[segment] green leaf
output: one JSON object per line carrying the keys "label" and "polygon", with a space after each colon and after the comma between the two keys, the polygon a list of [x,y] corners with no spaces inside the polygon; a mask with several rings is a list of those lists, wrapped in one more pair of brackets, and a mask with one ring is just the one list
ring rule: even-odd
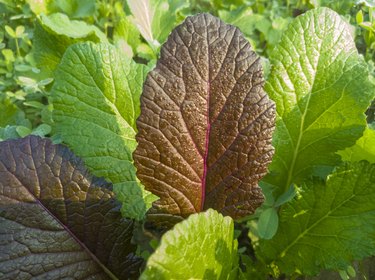
{"label": "green leaf", "polygon": [[56,0],[54,1],[53,2],[54,6],[60,11],[66,14],[71,18],[81,18],[88,17],[94,15],[96,9],[95,4],[96,4],[96,0]]}
{"label": "green leaf", "polygon": [[161,44],[165,42],[168,36],[176,25],[180,23],[178,16],[178,12],[185,7],[189,7],[189,0],[151,0],[151,5],[154,10],[154,15],[152,23],[152,29],[154,36]]}
{"label": "green leaf", "polygon": [[128,4],[133,16],[133,21],[139,30],[144,39],[155,46],[158,46],[165,41],[167,37],[172,30],[179,22],[177,16],[178,11],[187,6],[188,6],[188,0],[127,0]]}
{"label": "green leaf", "polygon": [[42,103],[38,101],[27,101],[23,103],[23,105],[31,107],[41,109],[45,107],[43,106],[47,106]]}
{"label": "green leaf", "polygon": [[288,190],[279,197],[278,198],[276,201],[274,205],[274,207],[278,207],[288,202],[293,199],[296,194],[296,189],[294,185],[292,184]]}
{"label": "green leaf", "polygon": [[283,35],[280,43],[271,55],[271,60],[273,68],[265,88],[272,99],[276,102],[277,114],[277,122],[273,140],[276,151],[270,168],[271,172],[264,180],[277,187],[275,193],[276,197],[287,190],[292,183],[298,183],[312,173],[319,174],[328,172],[339,160],[339,155],[334,155],[336,151],[353,145],[362,134],[366,124],[364,113],[374,96],[374,86],[369,82],[368,77],[367,65],[359,55],[350,32],[349,25],[336,13],[326,8],[321,8],[309,11],[295,19]]}
{"label": "green leaf", "polygon": [[124,40],[127,44],[127,45],[131,47],[133,53],[137,53],[137,48],[141,43],[140,36],[140,32],[127,16],[123,15],[123,16],[119,22],[115,24],[114,31],[114,39],[116,43],[121,42],[121,40]]}
{"label": "green leaf", "polygon": [[354,268],[350,265],[347,267],[347,272],[349,276],[354,278],[356,276],[356,272]]}
{"label": "green leaf", "polygon": [[276,208],[272,207],[262,211],[259,217],[258,224],[258,233],[260,238],[267,239],[271,239],[275,234],[277,230],[279,221],[278,218],[278,214]]}
{"label": "green leaf", "polygon": [[71,18],[79,18],[88,17],[94,15],[96,9],[95,4],[96,0],[25,0],[30,6],[31,10],[37,15],[44,14],[50,14],[58,12],[61,12],[67,15]]}
{"label": "green leaf", "polygon": [[229,217],[225,217],[210,208],[207,212],[191,215],[188,219],[176,225],[174,228],[163,235],[160,245],[148,260],[145,270],[141,276],[141,280],[152,279],[226,279],[232,273],[237,273],[237,241],[233,240],[234,226],[233,220]]}
{"label": "green leaf", "polygon": [[56,67],[59,63],[66,49],[71,45],[79,42],[90,41],[97,43],[102,42],[107,42],[106,36],[96,27],[92,25],[89,25],[83,21],[71,20],[65,15],[60,13],[56,13],[48,16],[42,14],[37,23],[34,36],[34,53],[38,66],[48,74],[51,76]]}
{"label": "green leaf", "polygon": [[363,136],[357,140],[356,144],[351,147],[345,149],[337,152],[342,158],[342,160],[346,161],[355,162],[363,160],[366,160],[371,163],[375,163],[375,130],[371,129],[372,128],[367,127],[364,132]]}
{"label": "green leaf", "polygon": [[34,135],[38,136],[43,137],[50,133],[51,131],[51,126],[46,124],[42,124],[38,126],[38,127],[33,130],[31,134]]}
{"label": "green leaf", "polygon": [[237,26],[244,34],[248,36],[253,34],[255,27],[257,22],[263,18],[263,16],[259,14],[253,14],[253,12],[251,7],[242,6],[237,9],[232,11],[225,10],[221,10],[218,12],[221,19],[227,23]]}
{"label": "green leaf", "polygon": [[5,30],[8,34],[10,37],[15,38],[16,38],[16,34],[15,32],[10,26],[6,25],[5,26]]}
{"label": "green leaf", "polygon": [[32,70],[32,66],[25,64],[19,64],[15,65],[15,70],[19,72],[26,72]]}
{"label": "green leaf", "polygon": [[361,10],[357,12],[356,17],[356,21],[358,24],[363,22],[364,20],[364,18],[362,10]]}
{"label": "green leaf", "polygon": [[26,0],[25,2],[29,4],[30,8],[34,14],[38,15],[44,13],[44,14],[48,14],[49,13],[51,8],[51,4],[53,3],[53,0]]}
{"label": "green leaf", "polygon": [[14,66],[12,65],[11,65],[15,60],[14,54],[12,50],[10,49],[3,49],[1,52],[5,59],[5,61],[7,65],[7,66],[12,67]]}
{"label": "green leaf", "polygon": [[17,132],[20,137],[25,137],[30,134],[31,134],[32,130],[30,128],[23,126],[17,126],[16,129]]}
{"label": "green leaf", "polygon": [[53,145],[51,140],[33,136],[22,139],[4,141],[0,143],[0,253],[0,275],[2,279],[28,279],[32,278],[51,279],[136,279],[142,260],[134,255],[136,247],[130,243],[133,231],[133,222],[121,216],[119,203],[115,200],[112,185],[99,178],[90,175],[80,159],[75,156],[68,148],[62,145]]}
{"label": "green leaf", "polygon": [[13,103],[7,98],[2,99],[0,95],[0,127],[5,127],[6,125],[19,124],[21,120],[25,118],[25,116],[24,112],[20,109]]}
{"label": "green leaf", "polygon": [[362,22],[357,24],[366,30],[371,32],[375,32],[375,29],[371,22],[367,22],[369,21],[365,22]]}
{"label": "green leaf", "polygon": [[277,266],[282,273],[291,274],[295,272],[308,275],[316,275],[321,269],[346,270],[353,260],[359,260],[375,253],[375,166],[363,161],[359,163],[348,164],[339,168],[328,176],[326,183],[316,180],[307,182],[302,188],[302,195],[298,197],[281,209],[279,230],[272,240],[260,240],[258,255],[272,266]]}
{"label": "green leaf", "polygon": [[17,26],[15,32],[15,34],[17,38],[21,38],[22,36],[23,34],[24,36],[25,27],[21,25],[19,26]]}
{"label": "green leaf", "polygon": [[19,135],[16,130],[17,126],[15,125],[7,125],[5,128],[1,128],[0,126],[0,141],[3,141],[9,139],[14,139],[19,138]]}
{"label": "green leaf", "polygon": [[14,103],[12,103],[10,99],[6,98],[2,98],[0,94],[0,141],[13,138],[19,138],[19,133],[16,131],[19,130],[19,126],[31,127],[30,121],[26,119],[25,114],[22,110],[17,107]]}
{"label": "green leaf", "polygon": [[[103,177],[115,184],[115,189],[120,199],[127,196],[128,192],[143,194],[139,199],[127,200],[130,204],[124,204],[123,214],[140,220],[150,205],[141,198],[147,194],[136,181],[135,169],[132,162],[132,153],[137,144],[135,140],[136,128],[135,122],[140,112],[139,100],[143,82],[148,69],[143,65],[137,64],[124,56],[114,47],[108,44],[81,43],[71,46],[66,52],[59,66],[56,71],[55,80],[51,95],[54,108],[53,113],[54,127],[57,133],[61,135],[64,142],[68,144],[76,154],[82,157],[89,169],[97,176]],[[134,213],[134,207],[138,208],[140,212]],[[132,205],[135,200],[137,204],[143,202],[137,206]]]}

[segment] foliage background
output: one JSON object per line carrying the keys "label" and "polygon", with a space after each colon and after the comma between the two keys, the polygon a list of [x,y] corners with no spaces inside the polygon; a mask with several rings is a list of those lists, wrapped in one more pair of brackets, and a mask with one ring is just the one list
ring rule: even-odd
{"label": "foliage background", "polygon": [[[38,18],[58,12],[65,14],[72,20],[78,20],[97,27],[103,32],[110,42],[121,47],[124,51],[124,55],[131,56],[138,62],[153,66],[157,57],[159,47],[165,40],[171,29],[189,15],[201,12],[208,12],[240,28],[251,43],[256,52],[263,58],[265,72],[267,76],[269,69],[268,55],[277,43],[291,19],[313,8],[323,6],[331,8],[351,23],[358,51],[365,57],[374,83],[375,81],[375,3],[371,0],[345,0],[341,1],[325,0],[222,0],[179,0],[175,1],[165,0],[143,1],[149,4],[137,13],[131,14],[131,10],[137,11],[137,1],[103,0],[87,0],[83,1],[73,0],[40,1],[32,0],[0,0],[0,105],[0,139],[23,137],[29,134],[54,137],[57,142],[59,137],[53,133],[49,124],[51,108],[48,103],[48,91],[53,81],[53,75],[37,60],[41,58],[38,52],[43,46],[38,45],[37,32]],[[149,28],[141,14],[148,10],[153,16],[153,20]],[[371,106],[367,113],[369,122],[374,122],[375,106]],[[73,40],[71,43],[83,40]]]}
{"label": "foliage background", "polygon": [[[151,0],[147,1],[127,0],[43,0],[0,0],[0,140],[23,137],[30,134],[51,137],[55,143],[61,142],[60,137],[52,128],[51,123],[52,106],[48,103],[49,91],[54,81],[53,65],[51,58],[55,59],[55,64],[59,63],[59,58],[68,45],[83,41],[100,41],[107,40],[118,47],[125,56],[132,57],[136,63],[147,65],[149,69],[155,65],[160,46],[166,39],[170,31],[187,16],[202,12],[208,12],[231,24],[238,26],[252,45],[254,49],[262,58],[266,77],[269,72],[269,55],[279,41],[282,34],[292,19],[308,10],[318,7],[329,7],[338,13],[351,24],[353,36],[357,47],[367,63],[371,80],[375,85],[375,0],[345,0],[341,1],[325,0],[178,0]],[[80,24],[76,35],[69,34],[52,22],[53,36],[64,39],[65,45],[61,46],[60,52],[49,54],[50,47],[47,40],[41,40],[45,35],[39,31],[42,25],[46,26],[49,24],[42,18],[56,13],[67,15],[66,23]],[[367,120],[371,127],[375,125],[375,102],[367,111]],[[90,32],[95,29],[98,34],[96,38]]]}

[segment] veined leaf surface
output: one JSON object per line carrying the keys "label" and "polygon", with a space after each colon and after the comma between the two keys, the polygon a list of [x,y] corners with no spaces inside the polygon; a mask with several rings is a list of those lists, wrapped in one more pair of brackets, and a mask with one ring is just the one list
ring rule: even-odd
{"label": "veined leaf surface", "polygon": [[99,178],[91,176],[78,158],[65,146],[52,144],[50,140],[32,136],[21,139],[0,142],[0,279],[7,279],[112,279],[116,278],[125,279],[137,276],[141,260],[134,255],[135,246],[130,244],[133,228],[133,222],[122,218],[120,211],[121,205],[113,198],[112,185]]}
{"label": "veined leaf surface", "polygon": [[234,228],[233,220],[229,217],[225,217],[210,208],[207,212],[192,215],[186,220],[178,224],[171,230],[164,234],[158,247],[148,260],[145,270],[141,276],[140,280],[155,279],[236,279],[228,277],[231,275],[235,276],[238,267],[237,252],[237,240],[233,240]]}
{"label": "veined leaf surface", "polygon": [[341,151],[336,152],[341,156],[344,161],[357,162],[362,160],[366,160],[371,163],[375,163],[375,130],[367,126],[362,137],[357,140],[356,144],[351,147],[345,149]]}
{"label": "veined leaf surface", "polygon": [[156,46],[165,41],[170,32],[177,23],[178,18],[177,15],[178,11],[189,5],[188,0],[126,0],[133,15],[133,21],[137,26],[144,39]]}
{"label": "veined leaf surface", "polygon": [[321,168],[334,166],[340,158],[334,152],[353,145],[362,134],[366,124],[364,113],[369,105],[375,93],[374,88],[368,80],[367,64],[359,56],[350,31],[349,25],[336,13],[326,8],[319,8],[307,12],[293,21],[283,35],[281,41],[270,57],[273,67],[265,88],[267,92],[276,103],[277,113],[276,128],[273,141],[275,149],[275,155],[270,168],[271,174],[266,177],[265,181],[277,186],[276,195],[280,195],[288,189],[293,182],[299,183],[304,176],[313,172],[318,172]]}
{"label": "veined leaf surface", "polygon": [[260,240],[260,244],[257,250],[258,255],[268,263],[278,266],[280,271],[289,275],[296,272],[307,275],[316,275],[321,269],[346,270],[353,260],[359,260],[375,253],[375,165],[364,162],[349,164],[339,168],[328,176],[327,183],[317,180],[308,182],[303,186],[301,194],[290,203],[282,207],[280,214],[280,223],[278,231],[272,240]]}
{"label": "veined leaf surface", "polygon": [[107,39],[104,33],[100,31],[100,29],[93,25],[88,25],[85,21],[72,20],[71,21],[67,15],[60,13],[56,13],[46,16],[48,15],[41,14],[35,28],[34,53],[36,59],[39,67],[44,70],[51,76],[58,64],[59,64],[64,53],[69,46],[76,43],[86,41],[91,41],[96,43],[103,42],[107,42]]}
{"label": "veined leaf surface", "polygon": [[132,153],[135,148],[136,120],[140,111],[139,98],[147,68],[143,65],[137,64],[123,55],[119,50],[108,44],[81,43],[70,47],[66,52],[56,72],[55,82],[52,91],[54,129],[62,136],[63,141],[69,145],[76,154],[80,156],[93,174],[104,178],[115,184],[115,192],[119,195],[118,197],[124,204],[124,214],[132,218],[141,219],[148,208],[149,193],[142,190],[136,179],[135,170],[132,160]]}
{"label": "veined leaf surface", "polygon": [[141,114],[137,121],[138,132],[137,136],[138,146],[134,153],[137,174],[147,189],[161,198],[154,206],[153,213],[162,215],[169,214],[185,217],[190,214],[211,208],[236,218],[250,214],[263,202],[263,196],[257,182],[265,175],[273,153],[271,137],[274,126],[275,109],[273,102],[269,100],[262,88],[263,82],[261,65],[259,59],[239,30],[208,14],[200,14],[186,19],[184,23],[175,29],[161,49],[161,56],[155,69],[148,74],[141,98]]}

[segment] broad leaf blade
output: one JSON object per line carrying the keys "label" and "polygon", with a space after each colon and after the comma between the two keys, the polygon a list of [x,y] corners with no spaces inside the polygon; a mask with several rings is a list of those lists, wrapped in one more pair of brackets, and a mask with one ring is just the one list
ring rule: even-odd
{"label": "broad leaf blade", "polygon": [[82,21],[71,20],[64,14],[56,13],[48,16],[42,14],[37,22],[35,30],[34,53],[38,66],[48,74],[51,76],[54,71],[61,60],[66,49],[71,45],[79,42],[90,41],[97,43],[102,42],[107,42],[105,35],[96,26],[90,25]]}
{"label": "broad leaf blade", "polygon": [[100,179],[89,174],[79,158],[75,157],[69,149],[61,145],[53,145],[50,140],[32,136],[23,139],[3,141],[0,145],[0,275],[8,279],[28,279],[32,276],[37,278],[50,279],[72,278],[77,279],[86,279],[92,277],[96,279],[112,279],[112,273],[122,279],[136,276],[141,262],[134,254],[135,248],[131,243],[133,223],[121,217],[120,205],[114,198],[111,185]]}
{"label": "broad leaf blade", "polygon": [[168,35],[178,22],[178,18],[177,13],[184,7],[188,6],[189,4],[187,0],[126,0],[133,15],[133,21],[137,26],[143,38],[157,47],[158,46],[165,41]]}
{"label": "broad leaf blade", "polygon": [[258,254],[269,263],[278,266],[280,271],[287,274],[297,272],[307,275],[316,275],[321,269],[344,270],[354,260],[359,260],[375,253],[375,242],[374,238],[375,232],[375,166],[365,162],[350,164],[339,168],[329,176],[326,183],[317,180],[308,182],[302,189],[303,191],[299,197],[281,209],[279,230],[272,240],[260,240]]}
{"label": "broad leaf blade", "polygon": [[273,143],[275,147],[275,156],[270,167],[271,173],[265,180],[278,188],[274,194],[279,195],[286,191],[294,181],[299,183],[305,176],[320,169],[334,166],[340,158],[334,152],[352,145],[362,134],[366,124],[364,113],[369,105],[374,95],[374,88],[368,80],[367,64],[359,56],[347,23],[336,13],[326,8],[321,8],[310,11],[294,20],[283,35],[280,43],[270,57],[273,68],[266,85],[266,90],[272,99],[276,102],[277,116],[276,128]]}
{"label": "broad leaf blade", "polygon": [[150,42],[154,42],[154,38],[152,30],[152,21],[154,16],[155,10],[151,8],[150,1],[148,0],[127,0],[127,2],[131,11],[133,15],[133,22],[135,23],[144,39],[145,39]]}
{"label": "broad leaf blade", "polygon": [[153,213],[178,215],[184,217],[204,209],[213,208],[224,214],[237,218],[253,212],[264,201],[258,182],[265,174],[273,153],[271,143],[271,136],[274,126],[274,106],[262,89],[263,82],[261,65],[257,56],[239,30],[208,14],[201,14],[186,19],[184,23],[176,28],[161,49],[161,56],[155,69],[148,74],[141,99],[141,114],[137,122],[139,133],[137,134],[138,146],[134,154],[137,174],[148,190],[162,198],[154,206]]}
{"label": "broad leaf blade", "polygon": [[153,33],[155,37],[159,43],[164,43],[171,32],[176,25],[182,21],[180,18],[182,16],[178,14],[184,7],[189,7],[190,5],[189,0],[151,0],[151,5],[155,11],[152,23],[152,27]]}
{"label": "broad leaf blade", "polygon": [[341,157],[344,161],[357,162],[362,160],[366,160],[371,163],[375,163],[375,131],[367,126],[362,137],[358,139],[356,143],[351,147],[347,148],[344,150],[337,152]]}
{"label": "broad leaf blade", "polygon": [[238,264],[237,257],[237,241],[233,240],[234,226],[233,220],[229,217],[224,217],[210,208],[207,212],[192,215],[186,220],[176,225],[174,228],[163,235],[160,245],[148,260],[145,270],[140,279],[226,279],[231,273],[235,273]]}
{"label": "broad leaf blade", "polygon": [[[56,131],[61,135],[64,142],[68,144],[77,155],[82,157],[88,167],[93,174],[104,178],[115,184],[115,191],[119,193],[119,197],[123,202],[130,202],[125,204],[124,215],[141,220],[148,207],[142,197],[147,195],[136,180],[135,169],[132,162],[132,153],[136,145],[135,137],[136,131],[135,122],[140,110],[139,99],[143,81],[147,71],[145,66],[137,64],[123,56],[121,52],[108,44],[81,43],[70,47],[66,52],[56,72],[55,82],[51,92],[53,107],[53,118]],[[133,196],[139,194],[143,196],[136,200],[139,205],[135,208],[130,200],[121,199],[129,195]]]}

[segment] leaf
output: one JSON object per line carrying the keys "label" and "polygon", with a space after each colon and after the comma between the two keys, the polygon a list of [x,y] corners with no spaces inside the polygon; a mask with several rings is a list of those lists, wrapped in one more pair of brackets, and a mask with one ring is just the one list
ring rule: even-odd
{"label": "leaf", "polygon": [[29,5],[32,12],[37,15],[44,13],[44,14],[48,14],[48,13],[51,8],[53,1],[54,0],[26,0],[25,2]]}
{"label": "leaf", "polygon": [[94,0],[55,0],[53,4],[57,9],[63,13],[67,14],[70,18],[82,18],[87,17],[94,16],[96,9],[95,4],[96,6],[96,1]]}
{"label": "leaf", "polygon": [[363,136],[357,140],[356,144],[351,147],[345,149],[341,151],[336,152],[341,156],[343,161],[357,162],[362,160],[366,160],[371,163],[375,163],[375,130],[374,130],[366,126]]}
{"label": "leaf", "polygon": [[150,42],[154,42],[154,39],[152,31],[152,23],[154,12],[153,8],[152,10],[151,8],[149,0],[127,0],[127,2],[131,11],[133,15],[134,16],[133,21],[138,28],[144,39],[145,39]]}
{"label": "leaf", "polygon": [[20,109],[12,102],[7,98],[0,98],[0,141],[13,138],[18,138],[19,136],[16,130],[21,126],[31,127],[30,121],[25,117],[25,113]]}
{"label": "leaf", "polygon": [[38,136],[43,137],[50,133],[51,133],[51,126],[43,123],[44,124],[41,124],[32,131],[32,134]]}
{"label": "leaf", "polygon": [[277,210],[273,207],[269,208],[265,209],[267,210],[262,211],[259,217],[258,226],[258,233],[260,238],[267,239],[271,239],[275,234],[277,230],[279,221],[278,218]]}
{"label": "leaf", "polygon": [[137,121],[138,131],[137,137],[138,147],[133,154],[138,176],[147,189],[161,198],[154,206],[153,212],[159,220],[169,214],[183,217],[209,208],[213,208],[224,214],[237,218],[250,214],[262,203],[263,197],[257,181],[264,176],[272,156],[271,136],[274,126],[274,106],[262,89],[263,82],[261,65],[258,57],[251,49],[249,44],[237,28],[231,26],[208,14],[201,14],[186,19],[184,23],[175,29],[161,49],[161,56],[155,69],[148,74],[141,98],[141,114]]}
{"label": "leaf", "polygon": [[277,113],[276,128],[273,139],[275,150],[273,161],[270,166],[271,174],[266,177],[265,181],[276,186],[276,197],[286,191],[292,183],[299,183],[307,176],[318,173],[324,169],[330,170],[340,159],[334,152],[353,145],[362,134],[366,124],[364,113],[374,96],[375,91],[373,86],[368,79],[367,65],[358,54],[347,23],[343,21],[339,15],[326,8],[319,8],[307,12],[293,21],[283,35],[280,43],[271,56],[273,68],[265,87],[267,92],[276,103]]}
{"label": "leaf", "polygon": [[135,23],[144,39],[155,46],[159,46],[159,44],[164,42],[171,31],[178,22],[176,14],[184,7],[189,5],[188,1],[184,0],[126,0],[133,15],[133,22]]}
{"label": "leaf", "polygon": [[0,241],[0,274],[3,279],[28,279],[32,278],[49,279],[95,279],[114,279],[113,275],[122,279],[137,276],[141,260],[134,255],[135,246],[130,243],[134,223],[121,217],[119,203],[113,198],[112,185],[96,177],[91,176],[78,158],[65,146],[52,144],[50,140],[32,136],[21,139],[0,142],[0,226],[1,230]]}
{"label": "leaf", "polygon": [[102,42],[107,42],[106,36],[97,27],[90,25],[82,21],[70,20],[65,14],[57,13],[48,16],[41,14],[38,23],[37,21],[34,37],[34,53],[38,66],[50,76],[60,62],[65,50],[71,45],[79,42],[90,41],[97,43]]}
{"label": "leaf", "polygon": [[23,111],[21,110],[13,103],[7,98],[1,98],[0,96],[0,127],[3,127],[7,125],[18,124],[24,120],[25,119],[25,115]]}
{"label": "leaf", "polygon": [[120,40],[124,40],[129,47],[131,47],[132,53],[136,53],[137,48],[141,43],[139,30],[136,27],[125,14],[123,14],[121,19],[116,24],[114,28],[114,39],[117,43],[122,41]]}
{"label": "leaf", "polygon": [[152,279],[226,279],[232,273],[237,272],[237,241],[233,240],[234,226],[233,220],[229,217],[224,217],[210,208],[207,212],[192,215],[186,220],[176,225],[174,228],[163,235],[160,245],[148,260],[145,270],[140,278],[141,280]]}
{"label": "leaf", "polygon": [[[62,136],[63,141],[69,145],[76,154],[80,156],[93,174],[104,178],[115,184],[115,191],[120,197],[127,197],[129,191],[132,195],[137,192],[146,195],[136,180],[135,169],[132,162],[132,153],[137,144],[135,140],[136,128],[135,122],[140,110],[139,99],[144,78],[148,70],[145,66],[136,63],[125,57],[114,47],[108,44],[81,43],[69,47],[56,71],[54,86],[51,91],[52,101],[54,108],[52,115],[55,131]],[[144,203],[135,208],[142,210],[134,213],[135,206],[131,204],[124,205],[123,213],[128,217],[141,219],[146,211],[151,206]],[[143,202],[142,196],[136,201]]]}
{"label": "leaf", "polygon": [[295,272],[306,275],[316,275],[321,269],[346,270],[353,260],[359,260],[375,253],[375,203],[375,166],[365,162],[349,164],[339,168],[329,176],[326,183],[317,180],[308,182],[302,188],[303,194],[281,209],[279,230],[271,241],[261,240],[257,254],[272,266],[276,265],[280,271],[289,275]]}
{"label": "leaf", "polygon": [[151,0],[151,4],[154,10],[154,15],[152,23],[152,27],[153,33],[155,37],[159,43],[164,43],[171,32],[176,25],[180,23],[179,19],[178,14],[183,8],[191,6],[188,0]]}
{"label": "leaf", "polygon": [[12,29],[13,28],[7,25],[5,25],[5,30],[11,38],[15,38],[17,37],[15,31]]}
{"label": "leaf", "polygon": [[253,34],[257,21],[261,20],[264,17],[260,14],[254,14],[251,7],[242,6],[234,10],[228,11],[230,10],[219,10],[218,12],[221,19],[226,22],[233,25],[237,26],[244,34],[248,36]]}
{"label": "leaf", "polygon": [[21,25],[20,25],[16,27],[15,34],[17,38],[22,38],[22,35],[24,35],[25,29],[25,27]]}
{"label": "leaf", "polygon": [[81,18],[86,17],[93,16],[95,12],[95,0],[36,0],[25,0],[30,6],[31,10],[37,15],[44,14],[48,14],[48,15],[53,13],[60,12],[67,15],[71,18]]}
{"label": "leaf", "polygon": [[296,187],[292,184],[288,190],[277,199],[274,205],[274,207],[278,207],[288,202],[294,198],[297,192]]}
{"label": "leaf", "polygon": [[24,137],[30,134],[31,134],[32,130],[30,128],[23,126],[17,126],[16,129],[17,132],[20,137]]}

